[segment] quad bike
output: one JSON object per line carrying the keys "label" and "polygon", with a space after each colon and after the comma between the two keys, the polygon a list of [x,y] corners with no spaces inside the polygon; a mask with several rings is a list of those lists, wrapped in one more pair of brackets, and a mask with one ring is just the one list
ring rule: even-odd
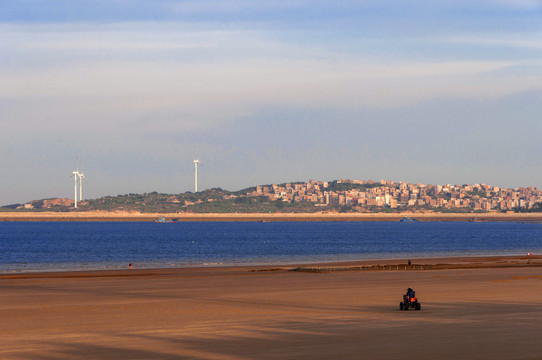
{"label": "quad bike", "polygon": [[408,297],[407,295],[403,295],[403,300],[404,301],[400,302],[399,309],[401,310],[405,310],[405,311],[410,309],[421,310],[421,304],[419,303],[417,298],[413,297]]}

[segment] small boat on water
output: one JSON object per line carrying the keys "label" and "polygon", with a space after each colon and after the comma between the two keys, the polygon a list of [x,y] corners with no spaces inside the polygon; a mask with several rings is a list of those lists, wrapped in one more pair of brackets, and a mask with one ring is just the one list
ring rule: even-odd
{"label": "small boat on water", "polygon": [[400,222],[415,222],[419,220],[412,218],[414,219],[412,219],[408,217],[405,217],[401,219]]}
{"label": "small boat on water", "polygon": [[167,220],[163,217],[159,217],[158,219],[154,220],[153,219],[153,223],[177,223],[178,221],[178,219],[175,219]]}

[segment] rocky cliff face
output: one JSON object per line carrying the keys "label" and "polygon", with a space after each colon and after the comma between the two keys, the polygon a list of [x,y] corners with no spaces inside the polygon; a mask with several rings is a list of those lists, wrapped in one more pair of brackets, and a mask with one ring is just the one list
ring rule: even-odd
{"label": "rocky cliff face", "polygon": [[74,205],[74,201],[72,199],[62,198],[53,198],[51,199],[35,200],[25,204],[19,206],[18,209],[49,209],[55,207],[70,207]]}
{"label": "rocky cliff face", "polygon": [[73,206],[75,202],[71,199],[61,198],[56,198],[54,199],[47,199],[43,200],[43,208],[49,208],[53,206]]}

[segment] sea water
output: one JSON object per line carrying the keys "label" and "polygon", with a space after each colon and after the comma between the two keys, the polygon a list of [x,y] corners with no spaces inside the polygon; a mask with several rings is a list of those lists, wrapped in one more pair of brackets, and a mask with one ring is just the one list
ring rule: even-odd
{"label": "sea water", "polygon": [[404,259],[425,257],[514,255],[530,253],[542,254],[542,223],[499,222],[414,222],[408,223],[388,222],[186,222],[159,224],[140,222],[2,222],[0,226],[0,272],[47,271],[127,268],[130,262],[136,268],[305,263],[331,261],[371,259]]}

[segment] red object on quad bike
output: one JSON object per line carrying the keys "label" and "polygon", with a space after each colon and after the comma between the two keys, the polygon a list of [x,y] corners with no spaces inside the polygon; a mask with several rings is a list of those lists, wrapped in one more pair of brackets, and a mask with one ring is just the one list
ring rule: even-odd
{"label": "red object on quad bike", "polygon": [[399,309],[401,310],[405,310],[405,311],[410,309],[421,310],[421,304],[419,303],[417,298],[413,297],[411,297],[411,298],[404,294],[403,298],[403,302],[400,302]]}

